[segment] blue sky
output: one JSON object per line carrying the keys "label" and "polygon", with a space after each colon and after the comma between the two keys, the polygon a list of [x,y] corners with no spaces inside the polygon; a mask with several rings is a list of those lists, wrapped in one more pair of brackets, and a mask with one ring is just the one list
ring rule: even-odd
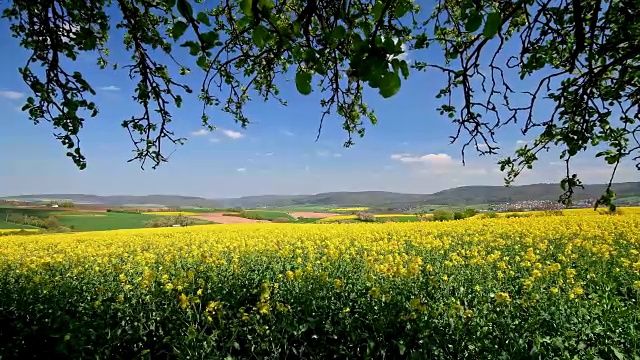
{"label": "blue sky", "polygon": [[[19,109],[29,94],[17,71],[28,56],[9,35],[7,22],[0,24],[0,109],[3,121],[0,141],[0,196],[40,193],[143,194],[180,194],[214,198],[264,194],[299,194],[332,191],[382,190],[415,193],[428,193],[461,185],[502,184],[502,175],[495,164],[497,158],[479,157],[472,153],[467,155],[467,165],[462,167],[460,154],[461,144],[450,145],[448,137],[456,131],[449,119],[438,114],[435,96],[445,78],[436,72],[413,73],[397,95],[390,99],[383,99],[371,90],[366,100],[376,112],[379,122],[374,126],[367,126],[367,135],[350,148],[341,147],[347,137],[337,117],[329,118],[325,123],[320,141],[315,142],[321,111],[317,92],[309,96],[298,95],[293,82],[281,79],[277,82],[289,104],[286,108],[274,102],[264,103],[255,99],[245,111],[253,123],[244,131],[225,114],[212,112],[212,122],[219,128],[210,134],[200,127],[200,106],[196,99],[186,100],[183,108],[174,113],[173,129],[177,135],[190,138],[185,145],[178,147],[167,163],[154,170],[141,170],[137,162],[127,163],[133,148],[127,132],[119,126],[121,121],[140,111],[131,98],[136,83],[128,79],[123,70],[98,70],[93,56],[82,55],[70,68],[84,73],[98,93],[94,99],[100,109],[98,117],[87,121],[81,133],[82,148],[88,159],[88,168],[80,172],[65,154],[66,150],[53,138],[50,124],[33,125]],[[524,174],[517,184],[559,181],[563,170],[553,153],[543,157],[536,169]],[[575,169],[587,183],[602,183],[608,181],[607,168],[584,157],[576,160]],[[500,155],[509,155],[524,138],[514,126],[499,134]],[[624,164],[616,181],[632,181],[637,179],[637,173],[630,164]],[[405,53],[408,60],[431,60],[435,53]],[[112,51],[111,60],[123,64],[129,59],[117,46]],[[199,71],[193,71],[187,81],[196,85],[201,78]],[[118,34],[114,33],[111,41],[118,44]]]}

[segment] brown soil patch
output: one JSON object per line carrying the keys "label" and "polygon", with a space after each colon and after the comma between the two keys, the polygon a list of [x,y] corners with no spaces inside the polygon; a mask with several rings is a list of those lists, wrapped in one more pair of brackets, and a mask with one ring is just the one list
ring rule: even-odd
{"label": "brown soil patch", "polygon": [[325,218],[335,216],[338,214],[327,213],[313,212],[291,212],[290,215],[295,217],[297,218],[301,217],[306,218]]}
{"label": "brown soil patch", "polygon": [[269,221],[256,220],[233,216],[223,216],[222,213],[205,213],[195,216],[190,216],[190,217],[203,220],[211,221],[216,223],[225,224],[252,223],[264,223]]}

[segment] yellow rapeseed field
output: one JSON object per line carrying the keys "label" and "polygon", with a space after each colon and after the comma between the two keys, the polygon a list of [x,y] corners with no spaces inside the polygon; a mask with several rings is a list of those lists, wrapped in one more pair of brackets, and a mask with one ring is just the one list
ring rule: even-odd
{"label": "yellow rapeseed field", "polygon": [[365,211],[369,209],[369,207],[342,207],[338,208],[334,208],[329,210],[329,211],[338,212],[344,212],[361,211]]}
{"label": "yellow rapeseed field", "polygon": [[434,359],[565,358],[631,358],[640,353],[640,307],[640,215],[631,213],[619,216],[567,216],[485,219],[477,218],[447,222],[348,224],[250,224],[5,237],[0,243],[0,339],[0,357],[61,356],[71,358],[275,358],[429,358]]}
{"label": "yellow rapeseed field", "polygon": [[[577,215],[581,216],[590,215],[601,215],[608,210],[601,208],[595,210],[592,208],[580,208],[578,209],[567,209],[559,210],[565,215]],[[522,214],[534,216],[544,216],[546,212],[544,211],[527,211],[525,212],[510,212],[498,213],[499,216],[505,216],[515,214]],[[640,207],[619,207],[618,211],[624,214],[640,214]]]}

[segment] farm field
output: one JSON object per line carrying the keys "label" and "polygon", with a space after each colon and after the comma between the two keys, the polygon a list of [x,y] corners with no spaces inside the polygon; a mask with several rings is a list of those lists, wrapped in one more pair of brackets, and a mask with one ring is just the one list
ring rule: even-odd
{"label": "farm field", "polygon": [[32,229],[34,228],[27,225],[16,224],[9,222],[7,222],[2,219],[1,221],[0,219],[0,229],[6,229],[10,230],[15,229],[19,230],[20,229]]}
{"label": "farm field", "polygon": [[58,215],[60,220],[61,224],[68,226],[73,226],[73,229],[77,231],[99,231],[121,229],[129,229],[144,228],[146,222],[156,218],[156,215],[137,214],[117,213],[105,213],[107,212],[96,215]]}
{"label": "farm field", "polygon": [[313,212],[290,212],[271,210],[257,210],[244,210],[240,212],[231,212],[205,213],[186,215],[200,219],[208,219],[217,223],[226,224],[239,223],[277,222],[308,223],[313,223],[323,218],[332,216],[336,214]]}
{"label": "farm field", "polygon": [[243,224],[5,237],[0,244],[0,338],[2,358],[52,357],[81,358],[165,358],[170,357],[221,358],[432,358],[441,359],[464,358],[633,358],[640,350],[640,305],[640,215],[631,213],[618,216],[562,216],[486,219],[476,218],[448,222],[299,225],[287,224]]}
{"label": "farm field", "polygon": [[219,224],[243,224],[264,223],[269,221],[263,220],[258,220],[243,218],[245,217],[222,215],[225,213],[220,212],[216,213],[201,213],[190,217],[197,219],[208,221]]}
{"label": "farm field", "polygon": [[296,218],[315,219],[321,219],[337,215],[337,214],[328,213],[322,212],[315,212],[307,211],[305,212],[291,212],[290,215]]}
{"label": "farm field", "polygon": [[[59,210],[43,208],[30,208],[2,207],[0,210],[0,218],[4,219],[7,212],[17,214],[46,218],[50,216],[54,216],[58,218],[61,225],[69,227],[75,231],[99,231],[121,229],[144,228],[147,221],[155,219],[157,215],[90,211]],[[28,226],[1,221],[0,228],[20,229],[21,228],[35,228]]]}
{"label": "farm field", "polygon": [[283,211],[265,210],[245,210],[241,212],[245,216],[249,218],[255,218],[259,220],[271,220],[283,218],[283,219],[287,219],[291,221],[296,220],[288,213]]}

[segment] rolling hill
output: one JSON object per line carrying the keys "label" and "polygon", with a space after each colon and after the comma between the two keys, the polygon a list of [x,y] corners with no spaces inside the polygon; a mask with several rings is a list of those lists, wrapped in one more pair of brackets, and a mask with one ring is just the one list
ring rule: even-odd
{"label": "rolling hill", "polygon": [[[309,195],[268,195],[221,199],[208,199],[200,197],[169,195],[150,195],[138,196],[128,195],[104,196],[81,194],[44,194],[9,196],[4,199],[30,200],[41,199],[69,200],[78,203],[100,204],[107,206],[120,206],[136,204],[154,204],[174,207],[187,206],[214,207],[240,207],[247,208],[313,205],[328,206],[348,206],[397,207],[423,205],[468,205],[513,202],[532,200],[557,200],[562,191],[557,184],[534,184],[511,187],[497,186],[466,186],[449,189],[430,194],[410,194],[380,191],[344,192],[332,192]],[[591,184],[575,191],[575,200],[596,199],[605,192],[606,184]],[[615,183],[614,188],[619,198],[640,196],[640,182]]]}

